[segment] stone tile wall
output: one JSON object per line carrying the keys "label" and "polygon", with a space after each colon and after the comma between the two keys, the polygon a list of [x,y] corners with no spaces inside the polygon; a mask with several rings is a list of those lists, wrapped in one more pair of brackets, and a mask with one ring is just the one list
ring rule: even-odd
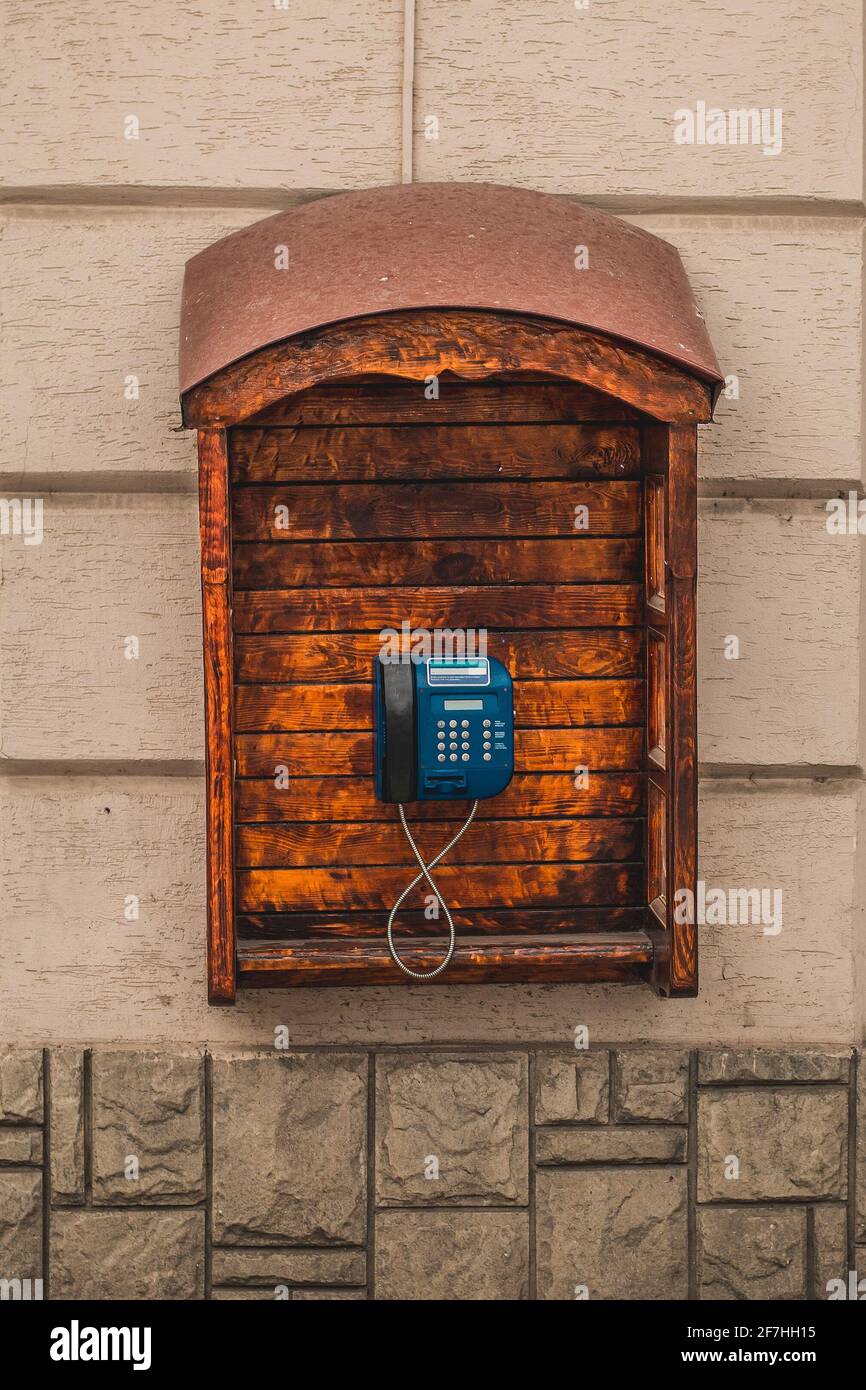
{"label": "stone tile wall", "polygon": [[0,1281],[0,1297],[188,1299],[815,1299],[850,1291],[852,1269],[866,1282],[866,1064],[847,1048],[680,1050],[639,1045],[570,1052],[556,1046],[271,1050],[0,1048]]}

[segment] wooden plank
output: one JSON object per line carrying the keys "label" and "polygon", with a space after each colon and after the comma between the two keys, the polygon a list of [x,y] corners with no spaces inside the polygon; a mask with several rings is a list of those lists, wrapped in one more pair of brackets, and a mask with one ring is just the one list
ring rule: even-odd
{"label": "wooden plank", "polygon": [[[640,439],[636,425],[587,424],[501,425],[493,429],[486,425],[424,425],[385,427],[286,428],[268,429],[238,428],[232,432],[230,477],[233,485],[248,483],[382,481],[450,479],[564,478],[635,478],[640,472]],[[503,399],[509,388],[502,387]]]}
{"label": "wooden plank", "polygon": [[[531,935],[592,933],[643,930],[644,907],[607,906],[603,907],[582,906],[563,909],[512,908],[476,909],[467,912],[455,907],[451,909],[457,933],[477,935]],[[250,940],[280,940],[382,937],[385,920],[382,911],[354,911],[350,912],[312,912],[237,914],[238,937]],[[430,937],[431,923],[423,908],[400,910],[400,937]]]}
{"label": "wooden plank", "polygon": [[[653,870],[647,928],[654,940],[653,986],[661,996],[694,997],[698,987],[696,922],[683,920],[680,894],[686,889],[694,904],[697,879],[696,565],[697,541],[696,430],[686,427],[650,426],[644,436],[647,465],[664,473],[664,614],[649,613],[653,623],[666,626],[663,639],[649,632],[651,692],[651,738],[656,746],[648,749],[647,773],[660,793],[652,795],[648,850]],[[649,515],[648,524],[658,529],[658,520]]]}
{"label": "wooden plank", "polygon": [[434,537],[566,536],[579,539],[587,535],[634,535],[641,526],[641,484],[636,481],[572,481],[564,482],[497,482],[358,484],[292,484],[237,487],[232,489],[232,525],[234,539],[290,543],[307,540],[371,539]]}
{"label": "wooden plank", "polygon": [[[642,856],[643,821],[639,819],[521,820],[474,822],[448,856],[448,863],[513,863],[523,858],[535,862],[636,861]],[[334,826],[323,823],[290,824],[239,827],[237,839],[237,864],[242,867],[273,868],[310,866],[403,865],[411,869],[412,854],[399,824],[345,824]],[[460,826],[460,818],[426,826],[418,842],[428,861]]]}
{"label": "wooden plank", "polygon": [[[610,982],[640,978],[652,959],[652,945],[644,932],[589,936],[572,940],[552,939],[458,940],[449,968],[427,983],[438,984],[549,981]],[[380,942],[338,942],[294,944],[290,946],[253,946],[245,942],[239,953],[240,983],[248,987],[274,988],[284,985],[336,986],[353,984],[408,985],[410,980],[398,969]],[[401,943],[401,955],[409,967],[421,972],[431,970],[442,958],[442,942],[437,941]]]}
{"label": "wooden plank", "polygon": [[[373,732],[351,732],[335,731],[312,733],[238,734],[235,739],[238,774],[242,777],[275,777],[277,768],[285,768],[288,777],[315,775],[327,767],[330,776],[373,776]],[[595,770],[635,770],[640,769],[644,735],[642,725],[617,728],[557,729],[527,729],[520,733],[515,745],[515,765],[518,772],[568,772],[582,766]]]}
{"label": "wooden plank", "polygon": [[206,864],[208,993],[211,1004],[231,1004],[235,997],[235,942],[233,880],[232,712],[233,672],[227,507],[228,486],[225,432],[210,430],[198,433],[199,483],[207,793]]}
{"label": "wooden plank", "polygon": [[666,612],[668,617],[667,660],[666,753],[669,792],[667,826],[667,913],[671,947],[670,966],[663,971],[664,986],[671,995],[690,997],[698,993],[698,928],[694,922],[679,922],[675,909],[677,892],[688,889],[694,903],[697,884],[697,647],[696,618],[697,528],[697,430],[689,427],[672,427],[669,431],[669,445],[666,496]]}
{"label": "wooden plank", "polygon": [[181,404],[186,427],[228,426],[240,424],[285,396],[325,381],[367,374],[399,375],[422,383],[449,370],[468,380],[482,380],[519,366],[522,370],[569,378],[616,397],[659,421],[701,423],[711,419],[711,389],[678,367],[648,351],[560,321],[474,310],[422,309],[387,313],[330,324],[272,345],[228,365],[186,393]]}
{"label": "wooden plank", "polygon": [[[614,628],[489,634],[488,653],[502,661],[508,669],[524,679],[637,676],[642,673],[643,632],[639,629]],[[369,680],[372,663],[381,645],[378,634],[321,633],[313,634],[265,636],[239,635],[234,643],[236,681],[251,683],[299,681],[332,682]]]}
{"label": "wooden plank", "polygon": [[[336,684],[240,685],[236,688],[235,728],[240,732],[257,731],[369,730],[373,727],[373,683]],[[516,681],[513,689],[516,728],[565,727],[637,723],[643,715],[644,682],[638,679],[622,680],[593,679],[582,681]]]}
{"label": "wooden plank", "polygon": [[577,423],[587,421],[638,420],[638,412],[617,399],[575,382],[520,373],[507,378],[494,376],[478,381],[466,381],[446,371],[438,376],[438,394],[430,399],[426,383],[379,375],[348,381],[326,382],[282,399],[249,420],[251,425],[345,425],[463,423]]}
{"label": "wooden plank", "polygon": [[[644,891],[645,874],[643,864],[595,863],[565,864],[500,864],[444,865],[437,866],[434,877],[447,902],[458,902],[464,907],[516,906],[555,907],[571,904],[637,904]],[[303,909],[377,908],[389,910],[412,876],[411,866],[395,867],[272,869],[245,869],[236,871],[237,910],[251,912]],[[417,889],[422,904],[430,887]]]}
{"label": "wooden plank", "polygon": [[498,584],[506,577],[511,583],[558,580],[563,582],[639,580],[642,576],[643,544],[639,537],[574,537],[552,539],[487,539],[481,544],[460,539],[430,540],[311,542],[298,541],[290,545],[276,542],[238,542],[233,549],[233,578],[235,590],[310,586],[462,584]]}
{"label": "wooden plank", "polygon": [[[518,774],[501,794],[479,805],[479,820],[549,816],[605,816],[628,817],[642,814],[644,807],[644,779],[641,773],[591,772],[585,785],[576,786],[573,774]],[[378,801],[370,777],[320,777],[293,778],[288,787],[276,787],[273,778],[239,780],[235,788],[235,818],[238,823],[277,821],[393,821],[395,807]],[[413,806],[413,816],[420,820],[437,820],[454,816],[454,807],[427,802]]]}
{"label": "wooden plank", "polygon": [[459,629],[467,631],[537,628],[635,626],[642,615],[643,586],[637,583],[617,584],[561,584],[468,586],[412,588],[250,590],[234,595],[234,627],[236,633],[300,632],[401,630],[402,624],[429,632]]}

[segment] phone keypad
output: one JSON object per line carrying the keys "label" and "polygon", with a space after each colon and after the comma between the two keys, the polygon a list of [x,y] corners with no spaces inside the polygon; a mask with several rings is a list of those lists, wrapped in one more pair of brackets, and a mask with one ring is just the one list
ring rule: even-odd
{"label": "phone keypad", "polygon": [[450,762],[474,763],[476,767],[493,761],[497,753],[502,754],[507,753],[509,744],[505,721],[491,718],[468,718],[454,719],[437,719],[435,745],[436,759],[439,764]]}

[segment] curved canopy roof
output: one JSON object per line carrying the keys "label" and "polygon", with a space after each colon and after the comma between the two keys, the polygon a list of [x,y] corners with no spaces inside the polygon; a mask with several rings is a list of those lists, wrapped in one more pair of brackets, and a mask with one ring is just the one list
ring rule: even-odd
{"label": "curved canopy roof", "polygon": [[609,335],[665,357],[718,389],[723,378],[676,248],[616,218],[561,197],[497,185],[468,183],[428,183],[379,188],[326,197],[260,221],[214,244],[188,261],[184,279],[180,345],[180,389],[183,394],[232,363],[278,341],[338,321],[408,309],[437,308],[482,309],[547,317]]}

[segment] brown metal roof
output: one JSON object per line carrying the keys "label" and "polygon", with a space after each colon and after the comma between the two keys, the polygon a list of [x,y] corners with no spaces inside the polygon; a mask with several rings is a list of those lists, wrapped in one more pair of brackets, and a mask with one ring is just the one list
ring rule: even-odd
{"label": "brown metal roof", "polygon": [[[180,388],[182,394],[231,363],[280,340],[336,321],[399,310],[427,308],[472,308],[528,314],[568,322],[636,344],[662,356],[719,387],[723,378],[676,248],[666,242],[613,217],[561,197],[490,184],[430,182],[338,194],[265,219],[214,244],[187,262],[183,292],[180,346]],[[589,268],[575,269],[576,247],[588,248]],[[288,268],[275,268],[279,247],[287,247]]]}

